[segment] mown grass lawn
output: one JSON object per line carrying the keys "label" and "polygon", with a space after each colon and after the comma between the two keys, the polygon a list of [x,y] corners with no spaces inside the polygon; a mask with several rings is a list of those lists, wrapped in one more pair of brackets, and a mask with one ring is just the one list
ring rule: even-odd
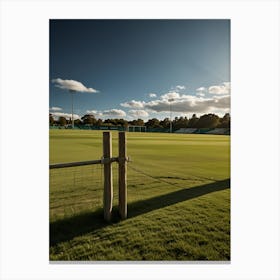
{"label": "mown grass lawn", "polygon": [[[102,205],[103,195],[103,183],[102,166],[98,165],[84,167],[50,170],[50,260],[192,260],[230,260],[230,136],[165,134],[155,133],[128,133],[128,154],[132,160],[128,164],[128,220],[120,221],[117,214],[118,193],[117,178],[117,165],[114,164],[114,210],[113,221],[109,224],[103,221]],[[102,155],[102,131],[50,130],[50,163],[66,162],[99,159]],[[117,133],[113,133],[113,156],[117,156]]]}

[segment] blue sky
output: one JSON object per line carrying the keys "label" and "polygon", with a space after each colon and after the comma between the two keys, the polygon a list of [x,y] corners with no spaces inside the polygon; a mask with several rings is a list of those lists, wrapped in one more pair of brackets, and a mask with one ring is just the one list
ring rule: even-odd
{"label": "blue sky", "polygon": [[68,89],[75,89],[74,100],[74,112],[77,119],[87,113],[92,113],[98,118],[122,118],[130,120],[140,118],[147,120],[154,117],[161,119],[170,116],[170,105],[172,110],[172,116],[185,116],[190,117],[194,113],[201,115],[205,113],[215,113],[221,116],[230,111],[230,20],[50,20],[50,112],[55,116],[63,115],[69,117],[71,113],[71,95]]}

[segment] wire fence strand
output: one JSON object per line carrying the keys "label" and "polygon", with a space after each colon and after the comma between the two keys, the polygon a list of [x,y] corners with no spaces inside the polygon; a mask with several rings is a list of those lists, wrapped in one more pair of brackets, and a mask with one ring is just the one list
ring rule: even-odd
{"label": "wire fence strand", "polygon": [[[77,214],[84,211],[93,211],[103,207],[104,169],[102,164],[91,165],[62,168],[49,170],[50,188],[50,219],[54,220]],[[128,203],[146,199],[156,194],[160,195],[168,192],[187,187],[195,181],[199,182],[207,180],[214,181],[210,178],[205,178],[194,176],[189,176],[185,175],[175,176],[174,170],[162,171],[158,170],[150,174],[146,168],[142,168],[130,161],[127,165],[127,181]],[[113,182],[113,205],[118,205],[118,163],[112,162]]]}
{"label": "wire fence strand", "polygon": [[92,210],[102,207],[102,203],[103,165],[89,165],[88,166],[54,169],[49,169],[49,197],[50,219],[65,218],[63,217],[75,214],[83,211]]}

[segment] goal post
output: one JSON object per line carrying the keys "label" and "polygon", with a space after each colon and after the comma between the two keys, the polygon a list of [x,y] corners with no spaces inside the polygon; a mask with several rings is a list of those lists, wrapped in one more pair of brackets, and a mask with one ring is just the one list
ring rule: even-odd
{"label": "goal post", "polygon": [[145,132],[147,131],[146,126],[134,125],[130,125],[127,127],[127,131],[130,132]]}

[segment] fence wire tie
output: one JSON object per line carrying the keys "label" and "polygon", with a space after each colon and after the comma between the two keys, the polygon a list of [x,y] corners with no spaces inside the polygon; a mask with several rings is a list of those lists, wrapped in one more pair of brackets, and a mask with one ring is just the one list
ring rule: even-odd
{"label": "fence wire tie", "polygon": [[108,158],[101,157],[101,164],[106,164],[111,162],[111,160],[112,159]]}
{"label": "fence wire tie", "polygon": [[126,162],[130,162],[130,158],[128,157],[118,157],[118,163],[123,164]]}
{"label": "fence wire tie", "polygon": [[121,164],[124,164],[126,162],[131,162],[131,161],[130,157],[119,157],[115,158],[117,157],[107,158],[101,157],[101,164],[107,164],[112,162],[116,162],[115,161]]}

